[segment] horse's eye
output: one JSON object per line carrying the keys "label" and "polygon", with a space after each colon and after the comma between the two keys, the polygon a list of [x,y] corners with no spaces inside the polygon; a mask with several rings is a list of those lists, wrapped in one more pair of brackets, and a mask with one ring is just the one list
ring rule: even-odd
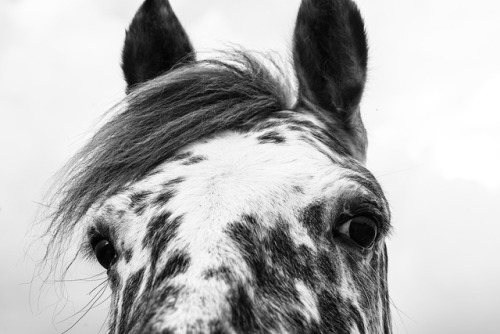
{"label": "horse's eye", "polygon": [[113,261],[116,257],[116,252],[113,246],[108,240],[104,239],[102,239],[93,246],[94,253],[98,261],[105,269],[109,269]]}
{"label": "horse's eye", "polygon": [[364,248],[370,248],[373,244],[377,236],[377,224],[371,219],[364,216],[358,216],[351,219],[339,226],[338,232],[347,237],[355,243],[360,246]]}

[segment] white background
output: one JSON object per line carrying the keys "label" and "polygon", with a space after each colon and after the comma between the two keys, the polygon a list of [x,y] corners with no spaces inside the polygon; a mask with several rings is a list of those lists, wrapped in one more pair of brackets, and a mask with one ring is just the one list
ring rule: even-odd
{"label": "white background", "polygon": [[[392,205],[394,232],[388,244],[390,255],[390,285],[395,333],[500,333],[500,116],[498,101],[500,74],[500,6],[497,1],[407,0],[358,0],[365,19],[371,48],[369,79],[363,103],[363,113],[370,140],[368,166],[381,182]],[[124,96],[124,85],[119,65],[125,29],[140,4],[140,0],[0,0],[0,333],[61,333],[79,317],[60,322],[89,302],[89,293],[99,282],[68,282],[63,285],[69,299],[59,299],[55,293],[59,288],[49,281],[41,291],[34,266],[42,251],[32,233],[36,213],[54,174],[94,130],[100,116]],[[172,0],[172,4],[199,51],[224,48],[227,42],[239,44],[254,50],[275,50],[288,60],[294,21],[299,0]],[[87,314],[69,333],[98,333],[106,314],[106,303]],[[88,275],[99,270],[96,265],[73,275]],[[62,313],[54,314],[64,305]]]}

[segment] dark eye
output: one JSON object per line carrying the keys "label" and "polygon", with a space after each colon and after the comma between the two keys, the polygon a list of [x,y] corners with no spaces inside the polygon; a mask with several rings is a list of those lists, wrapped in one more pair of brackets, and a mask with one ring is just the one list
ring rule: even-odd
{"label": "dark eye", "polygon": [[116,252],[113,246],[108,240],[104,239],[103,239],[99,241],[93,246],[94,253],[98,261],[105,269],[109,269],[113,261],[116,257]]}
{"label": "dark eye", "polygon": [[364,248],[370,248],[373,244],[377,236],[378,229],[376,223],[371,219],[364,216],[358,216],[351,219],[339,226],[338,231],[342,235],[347,237],[355,243],[360,246]]}

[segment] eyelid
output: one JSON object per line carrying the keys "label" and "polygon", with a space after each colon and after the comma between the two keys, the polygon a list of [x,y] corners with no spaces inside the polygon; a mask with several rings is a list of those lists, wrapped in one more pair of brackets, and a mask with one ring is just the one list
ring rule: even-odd
{"label": "eyelid", "polygon": [[93,227],[87,231],[87,243],[92,246],[93,249],[95,245],[95,244],[101,240],[106,238],[103,233],[100,232],[97,228]]}
{"label": "eyelid", "polygon": [[391,229],[389,215],[375,202],[370,200],[362,199],[355,199],[357,200],[345,202],[342,212],[336,217],[335,222],[335,226],[336,228],[343,224],[349,220],[357,216],[363,216],[369,218],[375,222],[379,231],[379,236],[383,237],[389,234]]}
{"label": "eyelid", "polygon": [[82,242],[82,251],[85,257],[89,259],[95,259],[94,252],[94,248],[98,242],[104,239],[112,242],[112,241],[109,235],[109,229],[104,225],[100,224],[96,224],[96,225],[89,227]]}
{"label": "eyelid", "polygon": [[94,241],[97,239],[106,239],[111,241],[113,239],[112,236],[112,231],[109,226],[108,222],[106,222],[104,218],[100,217],[96,217],[95,219],[94,217],[94,224],[88,228],[87,233],[87,239],[89,242]]}
{"label": "eyelid", "polygon": [[109,232],[110,232],[109,228],[105,225],[100,225],[98,224],[88,228],[81,245],[81,251],[84,258],[93,263],[98,262],[97,258],[96,260],[95,248],[98,243],[103,240],[107,240],[114,249],[117,255],[119,252]]}

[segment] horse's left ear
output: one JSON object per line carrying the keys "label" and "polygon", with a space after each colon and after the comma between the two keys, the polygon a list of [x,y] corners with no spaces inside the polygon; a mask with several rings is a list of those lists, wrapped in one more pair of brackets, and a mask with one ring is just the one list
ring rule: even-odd
{"label": "horse's left ear", "polygon": [[122,54],[122,67],[127,84],[127,93],[136,85],[156,77],[169,70],[175,65],[180,62],[189,62],[194,60],[195,56],[191,43],[185,31],[173,11],[168,0],[146,0],[139,9],[135,15],[126,34],[125,42]]}
{"label": "horse's left ear", "polygon": [[345,147],[350,155],[360,161],[365,161],[367,143],[365,130],[361,119],[359,106],[363,91],[366,78],[367,58],[368,51],[363,21],[355,4],[350,0],[303,0],[299,10],[294,33],[294,64],[298,79],[299,88],[298,107],[312,105],[321,109],[332,125],[332,129]]}

